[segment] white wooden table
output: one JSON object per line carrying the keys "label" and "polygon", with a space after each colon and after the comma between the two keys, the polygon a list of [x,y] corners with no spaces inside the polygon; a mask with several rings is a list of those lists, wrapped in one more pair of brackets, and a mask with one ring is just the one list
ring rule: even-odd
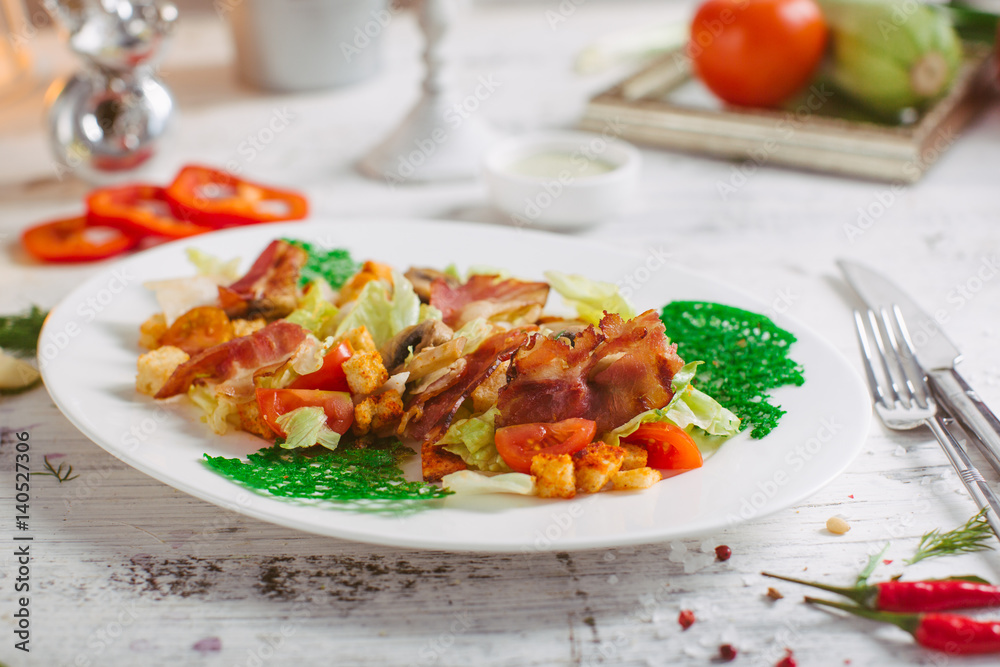
{"label": "white wooden table", "polygon": [[[840,618],[801,605],[801,587],[778,585],[786,599],[768,601],[761,569],[848,584],[870,552],[892,539],[884,574],[896,573],[924,531],[957,526],[975,510],[928,432],[899,435],[874,424],[863,452],[845,473],[802,505],[718,534],[703,545],[729,544],[734,557],[686,575],[679,552],[703,549],[702,540],[600,551],[522,556],[453,554],[399,550],[316,537],[235,515],[180,493],[123,465],[72,428],[41,390],[0,400],[3,556],[0,571],[0,660],[9,665],[592,665],[707,665],[721,643],[730,642],[741,652],[735,664],[772,665],[791,647],[800,665],[995,664],[995,659],[961,659],[923,651],[899,630]],[[987,402],[1000,407],[1000,279],[974,275],[1000,253],[1000,108],[993,106],[917,185],[906,189],[762,167],[724,201],[718,191],[739,165],[647,150],[641,193],[632,211],[582,236],[633,249],[667,247],[676,262],[737,285],[822,332],[854,362],[856,354],[846,288],[837,278],[833,259],[846,255],[885,269],[930,308],[949,312],[948,333],[968,355],[963,371]],[[243,160],[247,175],[294,184],[309,192],[317,218],[410,217],[495,221],[482,186],[476,183],[390,188],[358,177],[351,165],[393,125],[417,96],[419,40],[411,17],[403,14],[388,25],[382,75],[349,89],[299,96],[267,96],[239,87],[232,78],[227,33],[214,15],[185,17],[165,70],[183,111],[159,175],[165,181],[183,162]],[[608,85],[621,71],[588,78],[572,74],[572,59],[584,45],[611,30],[680,16],[685,7],[656,3],[581,4],[553,30],[546,15],[554,3],[479,8],[455,35],[459,81],[469,86],[481,75],[493,75],[500,85],[480,113],[505,131],[572,125],[588,96]],[[35,302],[47,308],[99,266],[51,267],[32,264],[19,247],[18,232],[29,223],[79,210],[85,184],[55,180],[41,127],[41,91],[50,76],[73,65],[53,35],[42,34],[33,40],[41,84],[30,96],[0,108],[0,313],[15,312]],[[39,476],[32,483],[31,654],[13,648],[16,562],[12,549],[14,432],[29,430],[35,461],[47,454],[73,465],[80,478],[64,484]],[[1000,556],[990,553],[922,562],[910,574],[932,576],[972,573],[1000,581]],[[249,161],[238,147],[268,123],[276,109],[291,114],[292,123]],[[840,538],[823,530],[832,515],[845,516],[853,529]],[[861,209],[879,213],[860,235],[848,234]],[[684,633],[675,621],[680,608],[693,608],[699,621]]]}

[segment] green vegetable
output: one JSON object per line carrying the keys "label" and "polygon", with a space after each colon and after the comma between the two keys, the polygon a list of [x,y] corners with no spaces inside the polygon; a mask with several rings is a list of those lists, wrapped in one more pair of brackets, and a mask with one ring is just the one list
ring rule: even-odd
{"label": "green vegetable", "polygon": [[21,356],[32,356],[36,354],[38,340],[41,328],[48,313],[33,305],[28,311],[17,315],[0,316],[0,348],[9,353]]}
{"label": "green vegetable", "polygon": [[419,321],[421,303],[410,282],[400,273],[393,271],[393,287],[375,279],[366,283],[347,316],[339,324],[335,333],[337,337],[359,326],[365,326],[375,342],[376,346],[380,347],[397,333]]}
{"label": "green vegetable", "polygon": [[961,43],[951,24],[948,16],[914,0],[818,0],[830,29],[833,52],[831,78],[835,86],[866,108],[891,120],[899,121],[901,112],[910,108],[922,109],[948,92],[957,72],[962,56]]}
{"label": "green vegetable", "polygon": [[690,385],[701,362],[691,362],[682,367],[675,375],[672,381],[673,398],[667,406],[642,413],[623,425],[604,435],[602,439],[609,444],[618,445],[620,439],[634,433],[642,423],[657,422],[669,422],[683,428],[695,441],[703,452],[717,448],[723,440],[736,434],[740,429],[740,420],[730,411],[723,407],[711,397]]}
{"label": "green vegetable", "polygon": [[635,309],[620,293],[617,286],[611,283],[595,281],[579,275],[565,274],[553,271],[549,271],[544,274],[553,289],[563,297],[567,304],[575,308],[580,319],[590,324],[599,325],[605,311],[618,314],[624,319],[633,319],[636,315]]}
{"label": "green vegetable", "polygon": [[[347,502],[356,501],[391,501],[389,509],[398,507],[398,501],[415,501],[442,498],[452,493],[427,483],[405,481],[399,465],[403,458],[414,453],[397,441],[378,447],[341,447],[335,452],[313,449],[284,449],[278,446],[262,449],[245,460],[205,455],[206,466],[250,488],[279,497]],[[380,508],[369,503],[360,507],[374,509]]]}
{"label": "green vegetable", "polygon": [[230,429],[239,427],[239,406],[231,400],[217,395],[214,390],[214,386],[192,385],[188,392],[189,399],[203,412],[202,421],[209,425],[213,432],[220,435],[227,433]]}
{"label": "green vegetable", "polygon": [[237,280],[240,276],[239,270],[240,258],[234,258],[226,261],[193,247],[186,249],[187,258],[195,267],[199,275],[222,278],[229,282]]}
{"label": "green vegetable", "polygon": [[467,419],[456,420],[438,442],[445,450],[457,455],[472,469],[496,472],[509,472],[510,468],[498,454],[495,443],[495,420],[500,410],[495,406],[481,415]]}
{"label": "green vegetable", "polygon": [[[682,358],[712,360],[700,369],[696,385],[740,418],[740,431],[752,425],[751,437],[762,438],[775,428],[784,410],[770,403],[769,390],[785,385],[801,385],[805,382],[801,366],[787,356],[791,345],[796,339],[794,335],[778,327],[766,316],[725,305],[705,302],[676,301],[665,306],[661,314],[667,333],[678,345],[678,352]],[[694,413],[704,400],[695,394],[688,405]]]}
{"label": "green vegetable", "polygon": [[989,509],[984,507],[980,512],[974,515],[961,527],[942,533],[938,530],[934,530],[922,536],[914,556],[904,562],[909,566],[924,559],[993,549],[993,537],[992,530],[985,516]]}
{"label": "green vegetable", "polygon": [[352,276],[361,269],[361,265],[354,261],[348,251],[343,249],[337,249],[325,250],[313,244],[304,241],[291,239],[282,239],[303,249],[308,253],[308,259],[300,274],[299,285],[303,286],[309,282],[319,279],[325,280],[332,288],[339,289]]}
{"label": "green vegetable", "polygon": [[286,434],[284,441],[279,446],[286,449],[294,449],[308,447],[318,444],[330,450],[335,450],[340,442],[341,435],[330,429],[327,423],[327,416],[322,407],[314,406],[308,406],[295,409],[276,418],[277,423]]}
{"label": "green vegetable", "polygon": [[477,318],[468,322],[455,332],[453,338],[465,337],[466,341],[463,351],[464,356],[470,354],[476,350],[480,344],[493,334],[493,327],[488,321],[483,318]]}
{"label": "green vegetable", "polygon": [[321,290],[317,283],[310,283],[305,289],[303,296],[300,300],[296,309],[285,318],[287,321],[297,324],[310,331],[321,340],[332,334],[334,329],[334,319],[339,312],[337,307],[322,297]]}

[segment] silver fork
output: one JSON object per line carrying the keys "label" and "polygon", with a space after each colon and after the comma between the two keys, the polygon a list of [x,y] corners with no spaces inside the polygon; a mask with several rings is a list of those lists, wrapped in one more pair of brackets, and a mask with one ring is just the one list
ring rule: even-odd
{"label": "silver fork", "polygon": [[[883,307],[877,317],[873,310],[867,310],[867,325],[860,311],[854,311],[858,337],[865,363],[866,375],[878,416],[887,427],[894,430],[907,430],[923,426],[930,428],[970,494],[980,508],[989,508],[984,516],[995,533],[1000,539],[1000,501],[968,456],[963,447],[948,430],[929,389],[926,373],[917,360],[915,350],[900,309],[894,306],[892,310],[893,318]],[[886,382],[880,381],[875,368],[876,357]],[[903,342],[902,348],[894,330],[897,329]]]}

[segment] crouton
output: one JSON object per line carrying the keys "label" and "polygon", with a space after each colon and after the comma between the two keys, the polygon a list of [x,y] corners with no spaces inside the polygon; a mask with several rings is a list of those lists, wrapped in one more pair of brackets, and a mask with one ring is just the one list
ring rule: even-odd
{"label": "crouton", "polygon": [[382,386],[388,379],[388,373],[383,364],[381,357],[377,351],[368,351],[364,352],[356,352],[342,364],[351,393],[365,395],[370,394]]}
{"label": "crouton", "polygon": [[386,436],[393,434],[399,426],[404,410],[402,398],[396,390],[388,390],[375,396],[375,408],[371,423],[371,428],[377,435]]}
{"label": "crouton", "polygon": [[243,403],[239,404],[239,412],[240,426],[243,430],[270,440],[275,438],[276,434],[262,416],[258,402],[255,400],[250,400]]}
{"label": "crouton", "polygon": [[624,459],[621,466],[621,470],[626,471],[646,467],[648,459],[648,454],[646,449],[642,446],[629,443],[619,443],[624,453]]}
{"label": "crouton", "polygon": [[366,327],[362,326],[351,330],[342,335],[338,341],[346,340],[350,342],[352,350],[356,353],[365,352],[378,352],[378,349]]}
{"label": "crouton", "polygon": [[569,454],[560,454],[560,455],[541,453],[533,456],[530,470],[532,475],[535,476],[537,492],[540,497],[574,498],[576,490],[573,461]]}
{"label": "crouton", "polygon": [[360,436],[369,433],[372,421],[374,417],[376,404],[374,397],[368,397],[354,406],[354,419],[351,428],[353,433]]}
{"label": "crouton", "polygon": [[251,319],[253,320],[241,319],[233,319],[232,322],[234,337],[241,337],[250,335],[263,328],[267,325],[267,321],[263,318]]}
{"label": "crouton", "polygon": [[648,467],[644,467],[626,471],[620,471],[612,476],[611,480],[614,490],[636,490],[649,488],[662,479],[662,474],[657,470]]}
{"label": "crouton", "polygon": [[140,332],[139,345],[145,349],[154,350],[160,346],[160,340],[168,329],[164,313],[156,313],[140,325]]}
{"label": "crouton", "polygon": [[162,346],[140,356],[137,363],[138,373],[136,379],[136,387],[138,392],[151,396],[155,396],[163,386],[178,366],[185,362],[190,358],[188,354],[179,348],[171,346]]}
{"label": "crouton", "polygon": [[425,482],[439,482],[443,476],[462,470],[466,470],[467,466],[460,457],[447,451],[427,440],[421,445],[421,460],[423,477]]}
{"label": "crouton", "polygon": [[471,397],[473,401],[473,408],[474,412],[479,413],[485,412],[497,403],[499,391],[507,382],[506,372],[510,365],[510,361],[499,364],[495,370],[472,392]]}
{"label": "crouton", "polygon": [[370,260],[365,262],[361,270],[353,276],[341,287],[335,305],[341,306],[357,298],[366,284],[374,280],[381,280],[392,285],[392,267]]}
{"label": "crouton", "polygon": [[589,444],[573,455],[575,482],[577,489],[587,493],[595,493],[601,490],[620,469],[625,456],[622,448],[598,441]]}

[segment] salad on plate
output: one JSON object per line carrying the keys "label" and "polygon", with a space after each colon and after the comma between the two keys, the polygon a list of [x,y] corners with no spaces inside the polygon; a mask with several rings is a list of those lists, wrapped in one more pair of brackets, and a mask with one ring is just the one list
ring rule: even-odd
{"label": "salad on plate", "polygon": [[[571,499],[575,494],[649,488],[668,475],[700,467],[705,457],[742,428],[738,416],[693,383],[704,359],[682,359],[656,310],[637,313],[615,285],[550,271],[543,281],[523,280],[496,269],[415,266],[404,270],[374,261],[357,264],[346,250],[328,250],[302,241],[279,239],[270,243],[243,276],[238,273],[238,260],[226,261],[189,249],[197,275],[149,283],[161,310],[142,324],[136,389],[157,400],[190,400],[214,434],[243,430],[267,441],[265,450],[249,458],[259,464],[298,461],[309,474],[329,475],[328,466],[337,466],[341,486],[359,490],[353,474],[370,481],[375,467],[367,453],[419,451],[424,484],[412,483],[393,472],[370,488],[438,497],[445,493],[509,493]],[[252,486],[255,469],[239,460],[206,458],[215,469]],[[324,477],[307,485],[313,490],[328,488]],[[552,291],[563,301],[553,308]]]}

